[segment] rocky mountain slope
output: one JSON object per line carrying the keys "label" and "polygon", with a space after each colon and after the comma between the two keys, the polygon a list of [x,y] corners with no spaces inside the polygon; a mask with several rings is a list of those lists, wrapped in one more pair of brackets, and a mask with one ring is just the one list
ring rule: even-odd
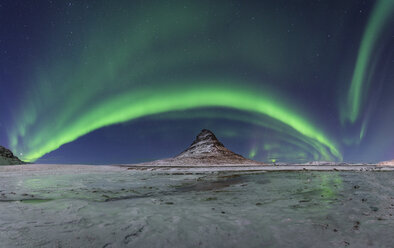
{"label": "rocky mountain slope", "polygon": [[173,158],[164,159],[140,164],[141,165],[181,166],[206,165],[241,165],[245,164],[250,165],[262,165],[263,163],[248,159],[227,149],[216,137],[212,132],[204,128],[198,135],[192,144],[184,151],[177,156]]}
{"label": "rocky mountain slope", "polygon": [[2,146],[0,146],[0,165],[13,165],[22,164],[25,163],[18,158],[19,157],[14,156],[12,152],[9,150]]}
{"label": "rocky mountain slope", "polygon": [[390,160],[392,161],[384,161],[379,163],[378,165],[387,166],[394,166],[394,160]]}

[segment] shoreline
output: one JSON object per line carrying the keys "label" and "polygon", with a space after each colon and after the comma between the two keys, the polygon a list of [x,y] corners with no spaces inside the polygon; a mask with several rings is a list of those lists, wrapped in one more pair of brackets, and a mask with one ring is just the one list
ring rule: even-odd
{"label": "shoreline", "polygon": [[179,165],[172,166],[164,165],[149,165],[127,164],[101,165],[66,164],[26,164],[24,165],[14,165],[0,166],[0,173],[11,172],[39,172],[37,171],[46,172],[56,171],[79,172],[88,172],[95,171],[99,172],[106,171],[114,171],[112,172],[129,170],[142,171],[152,171],[197,172],[213,172],[228,171],[226,172],[234,171],[241,172],[243,171],[268,172],[317,171],[355,171],[362,172],[366,171],[373,172],[377,172],[394,171],[394,166],[374,165],[244,165],[246,164],[239,165],[235,164],[227,165],[191,165],[193,166]]}
{"label": "shoreline", "polygon": [[203,171],[203,172],[226,171],[257,171],[268,172],[273,171],[277,172],[306,171],[359,171],[357,172],[370,171],[380,172],[387,171],[394,171],[394,166],[363,165],[275,165],[277,166],[269,165],[212,165],[190,166],[165,166],[129,165],[119,165],[120,167],[124,167],[129,170],[133,170],[166,171],[175,171],[196,172]]}

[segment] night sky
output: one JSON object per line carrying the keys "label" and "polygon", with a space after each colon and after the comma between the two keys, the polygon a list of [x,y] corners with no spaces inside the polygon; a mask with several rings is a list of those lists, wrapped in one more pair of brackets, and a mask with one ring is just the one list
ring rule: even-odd
{"label": "night sky", "polygon": [[174,156],[187,148],[201,129],[211,129],[227,148],[252,159],[268,162],[305,162],[314,160],[360,162],[372,162],[394,159],[394,0],[331,0],[211,1],[25,1],[0,1],[0,144],[9,148],[22,159],[39,163],[86,163],[91,164],[132,163]]}

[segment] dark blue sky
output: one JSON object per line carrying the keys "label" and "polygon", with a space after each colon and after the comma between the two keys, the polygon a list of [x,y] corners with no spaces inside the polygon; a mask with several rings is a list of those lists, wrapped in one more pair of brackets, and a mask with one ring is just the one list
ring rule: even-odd
{"label": "dark blue sky", "polygon": [[303,162],[314,160],[373,162],[394,158],[394,97],[394,31],[391,27],[394,20],[394,5],[391,0],[371,1],[284,1],[7,1],[0,2],[0,144],[10,148],[23,159],[45,163],[133,163],[177,155],[188,146],[201,129],[208,128],[230,149],[247,157],[262,161]]}

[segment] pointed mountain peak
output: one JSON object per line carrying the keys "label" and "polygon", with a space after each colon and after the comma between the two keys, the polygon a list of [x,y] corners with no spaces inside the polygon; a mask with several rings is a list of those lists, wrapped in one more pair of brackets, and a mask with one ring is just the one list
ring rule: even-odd
{"label": "pointed mountain peak", "polygon": [[194,142],[192,143],[196,143],[202,141],[218,142],[218,140],[214,134],[213,133],[213,132],[207,129],[203,129],[197,136]]}
{"label": "pointed mountain peak", "polygon": [[210,154],[214,154],[226,152],[231,152],[225,148],[223,144],[219,141],[213,133],[212,131],[205,129],[203,129],[197,136],[196,138],[190,146],[183,152],[179,155],[176,157],[184,157],[197,156]]}
{"label": "pointed mountain peak", "polygon": [[245,164],[243,163],[252,164],[260,163],[255,161],[244,158],[244,157],[229,150],[217,139],[213,132],[207,129],[203,129],[196,137],[192,144],[183,152],[174,158],[171,162],[181,163],[184,161],[186,165],[189,164]]}
{"label": "pointed mountain peak", "polygon": [[143,163],[140,165],[175,166],[207,166],[205,165],[214,166],[239,165],[263,165],[263,163],[248,159],[229,150],[217,139],[213,132],[207,129],[203,129],[196,137],[192,144],[184,151],[174,158],[170,158]]}

